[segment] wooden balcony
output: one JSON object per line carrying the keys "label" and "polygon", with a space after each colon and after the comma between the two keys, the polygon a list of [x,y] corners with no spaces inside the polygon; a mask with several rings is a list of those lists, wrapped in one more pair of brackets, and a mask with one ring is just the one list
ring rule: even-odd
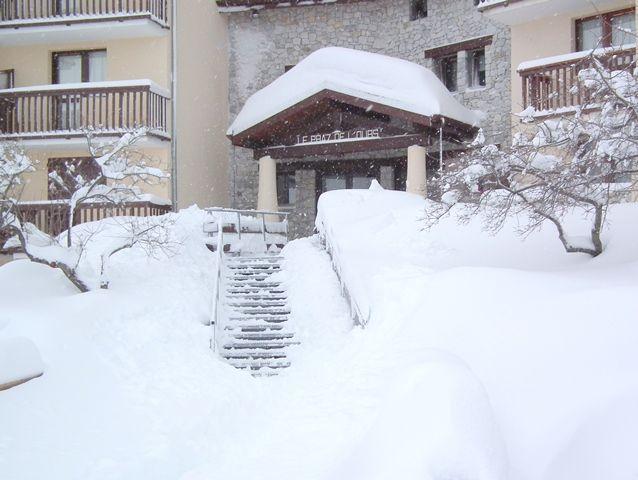
{"label": "wooden balcony", "polygon": [[[591,52],[578,52],[573,54],[524,63],[517,69],[522,79],[523,98],[524,108],[532,107],[538,112],[560,112],[572,110],[579,106],[592,107],[586,91],[580,84],[578,75],[581,70],[592,67],[594,60]],[[594,56],[607,68],[611,70],[624,70],[633,71],[636,64],[636,47],[632,45],[625,47],[613,47],[598,50],[593,52]]]}
{"label": "wooden balcony", "polygon": [[29,140],[83,138],[87,129],[93,129],[96,136],[116,136],[140,127],[147,127],[149,136],[165,140],[170,140],[168,121],[170,100],[168,93],[148,80],[101,82],[16,88],[0,91],[0,139]]}
{"label": "wooden balcony", "polygon": [[[78,224],[96,221],[111,217],[126,216],[134,216],[138,217],[147,216],[157,216],[166,214],[172,211],[171,203],[157,199],[144,199],[116,204],[101,202],[82,204],[76,212],[74,223]],[[29,202],[22,202],[18,204],[18,211],[21,221],[34,224],[38,229],[52,236],[57,236],[68,229],[69,221],[69,213],[68,202],[64,200]],[[17,249],[13,248],[2,249],[8,238],[0,235],[0,253],[15,253]]]}
{"label": "wooden balcony", "polygon": [[117,20],[121,21],[135,19],[150,19],[163,26],[168,26],[169,16],[168,0],[0,0],[0,28],[21,28],[29,26],[48,26],[58,24],[68,25],[72,24],[110,21]]}

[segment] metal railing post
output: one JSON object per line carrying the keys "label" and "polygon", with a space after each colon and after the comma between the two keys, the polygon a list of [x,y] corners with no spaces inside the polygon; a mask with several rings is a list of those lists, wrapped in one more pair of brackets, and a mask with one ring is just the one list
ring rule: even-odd
{"label": "metal railing post", "polygon": [[266,225],[265,214],[261,214],[262,226],[262,230],[264,242],[267,242],[266,231]]}

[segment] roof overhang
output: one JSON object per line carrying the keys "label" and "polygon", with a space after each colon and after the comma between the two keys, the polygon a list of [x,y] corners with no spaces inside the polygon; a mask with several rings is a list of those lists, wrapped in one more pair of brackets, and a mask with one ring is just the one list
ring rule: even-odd
{"label": "roof overhang", "polygon": [[441,115],[427,116],[327,89],[325,89],[241,132],[227,135],[234,145],[252,149],[256,159],[268,154],[274,158],[295,158],[320,155],[330,155],[402,148],[406,148],[412,145],[427,145],[431,136],[439,134],[441,129],[446,140],[460,142],[470,139],[477,134],[478,128]]}

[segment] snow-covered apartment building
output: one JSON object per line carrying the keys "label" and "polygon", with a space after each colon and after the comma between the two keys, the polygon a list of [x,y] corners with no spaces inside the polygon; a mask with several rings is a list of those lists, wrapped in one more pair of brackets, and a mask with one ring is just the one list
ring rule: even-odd
{"label": "snow-covered apartment building", "polygon": [[20,140],[39,163],[24,192],[23,200],[46,202],[60,197],[48,180],[48,173],[73,161],[81,168],[86,151],[82,130],[91,126],[107,138],[135,125],[149,127],[150,135],[140,147],[173,174],[172,181],[148,193],[181,207],[193,204],[291,211],[293,235],[309,234],[313,226],[318,196],[325,190],[368,187],[374,178],[385,188],[426,192],[426,180],[476,134],[479,119],[489,141],[506,145],[521,119],[515,114],[531,106],[544,115],[568,112],[580,101],[569,89],[583,53],[597,47],[621,46],[612,53],[620,65],[635,61],[635,0],[303,0],[181,0],[0,0],[0,138]]}
{"label": "snow-covered apartment building", "polygon": [[[90,176],[95,166],[87,160],[88,150],[84,130],[93,127],[98,141],[108,141],[135,127],[148,127],[148,136],[135,147],[172,174],[172,180],[148,190],[144,202],[133,202],[126,211],[135,214],[158,213],[171,208],[171,203],[209,205],[226,203],[228,192],[226,169],[227,149],[224,132],[228,122],[227,89],[227,25],[211,2],[158,0],[0,0],[0,139],[19,141],[37,164],[37,170],[30,175],[21,199],[25,204],[25,216],[46,229],[46,216],[57,216],[56,203],[66,195],[48,176],[59,169],[73,168],[77,173]],[[92,211],[89,216],[100,216],[100,211]]]}

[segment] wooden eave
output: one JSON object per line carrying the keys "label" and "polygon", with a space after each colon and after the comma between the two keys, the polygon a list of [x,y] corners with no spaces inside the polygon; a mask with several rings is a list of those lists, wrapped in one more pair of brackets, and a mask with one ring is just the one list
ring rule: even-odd
{"label": "wooden eave", "polygon": [[[378,114],[401,120],[411,126],[411,131],[406,131],[405,136],[418,134],[425,135],[433,129],[438,129],[443,124],[444,134],[448,137],[460,139],[470,138],[475,135],[478,129],[456,120],[438,115],[431,117],[418,114],[372,101],[325,89],[317,93],[255,125],[237,134],[228,136],[233,145],[261,151],[287,146],[283,139],[284,133],[291,130],[291,126],[302,125],[307,125],[310,119],[319,117],[329,111],[329,102],[333,101],[361,109],[371,115]],[[360,144],[373,147],[375,142],[369,140]],[[346,147],[352,151],[364,151],[353,145]],[[295,145],[287,145],[288,150]],[[403,144],[397,142],[397,148]]]}

